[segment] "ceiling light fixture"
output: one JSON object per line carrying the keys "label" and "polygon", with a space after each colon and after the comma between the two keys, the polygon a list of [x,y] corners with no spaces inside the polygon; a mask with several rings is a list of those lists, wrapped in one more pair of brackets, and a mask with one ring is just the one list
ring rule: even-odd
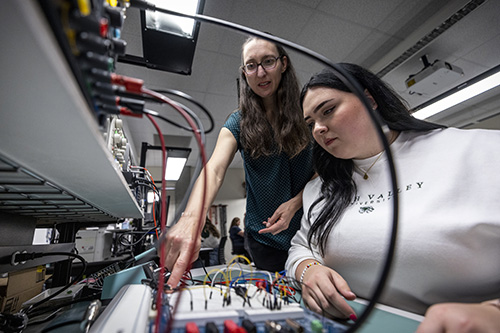
{"label": "ceiling light fixture", "polygon": [[166,10],[189,15],[202,14],[204,6],[205,0],[149,0],[156,7],[157,11],[145,10],[141,10],[142,57],[137,55],[127,54],[118,58],[119,61],[140,66],[145,66],[152,69],[166,71],[186,75],[191,75],[192,67],[200,26],[200,22],[193,19],[164,13],[160,10]]}
{"label": "ceiling light fixture", "polygon": [[413,117],[420,119],[426,119],[445,110],[492,89],[500,85],[500,65],[499,65],[472,79],[466,82],[461,84],[445,93],[444,93],[413,109]]}
{"label": "ceiling light fixture", "polygon": [[[177,181],[180,177],[189,157],[191,150],[190,148],[170,147],[166,147],[166,169],[164,177],[164,180],[169,181]],[[153,146],[143,141],[141,151],[141,158],[140,165],[145,167],[150,168],[150,166],[146,164],[146,156],[149,151],[153,150],[159,153],[161,152],[161,146]],[[154,158],[157,153],[151,156]],[[160,158],[160,164],[162,159]]]}
{"label": "ceiling light fixture", "polygon": [[[176,16],[158,12],[151,12],[147,11],[146,16],[147,28],[153,29],[164,32],[176,34],[188,38],[193,38],[195,29],[195,20],[193,19]],[[192,15],[196,14],[199,6],[199,0],[181,0],[183,1],[175,0],[148,0],[157,7],[185,14]]]}

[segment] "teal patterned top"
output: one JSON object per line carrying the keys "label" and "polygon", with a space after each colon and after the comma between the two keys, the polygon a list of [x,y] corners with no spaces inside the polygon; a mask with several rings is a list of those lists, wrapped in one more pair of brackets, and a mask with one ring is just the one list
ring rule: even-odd
{"label": "teal patterned top", "polygon": [[242,148],[240,140],[240,112],[237,111],[230,115],[224,126],[231,131],[235,138],[244,164],[247,197],[246,206],[246,213],[245,230],[257,241],[280,250],[288,250],[290,246],[290,241],[300,227],[303,210],[299,209],[291,221],[288,229],[275,235],[270,233],[258,234],[259,230],[265,228],[263,222],[270,218],[278,207],[298,194],[312,177],[314,173],[312,163],[312,144],[298,155],[291,159],[284,153],[260,157],[256,159],[250,157]]}

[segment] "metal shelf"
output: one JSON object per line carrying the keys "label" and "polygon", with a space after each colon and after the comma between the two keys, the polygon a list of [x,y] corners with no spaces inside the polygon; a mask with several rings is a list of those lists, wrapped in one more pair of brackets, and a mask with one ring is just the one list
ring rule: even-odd
{"label": "metal shelf", "polygon": [[19,166],[0,157],[0,210],[6,213],[35,217],[39,223],[57,223],[73,221],[74,222],[103,222],[113,220],[113,217],[79,198],[62,189],[58,186],[44,180],[28,170]]}

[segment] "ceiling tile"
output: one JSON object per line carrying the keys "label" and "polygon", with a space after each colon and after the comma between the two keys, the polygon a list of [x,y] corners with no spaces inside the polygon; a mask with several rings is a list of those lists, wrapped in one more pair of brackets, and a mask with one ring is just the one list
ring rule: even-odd
{"label": "ceiling tile", "polygon": [[[291,0],[292,2],[306,6],[312,8],[317,8],[319,4],[320,4],[322,0]],[[329,1],[331,0],[326,0]]]}
{"label": "ceiling tile", "polygon": [[339,18],[319,13],[315,13],[310,19],[307,25],[300,34],[297,39],[298,43],[315,51],[335,62],[342,61],[350,52],[354,48],[361,43],[370,33],[370,29]]}
{"label": "ceiling tile", "polygon": [[322,1],[317,8],[318,10],[333,16],[341,18],[366,27],[375,28],[384,20],[391,15],[391,13],[405,0],[359,0],[355,1]]}

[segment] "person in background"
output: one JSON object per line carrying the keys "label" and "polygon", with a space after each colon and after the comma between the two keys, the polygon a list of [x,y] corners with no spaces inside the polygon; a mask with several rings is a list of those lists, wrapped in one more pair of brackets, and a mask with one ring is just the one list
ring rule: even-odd
{"label": "person in background", "polygon": [[[253,262],[253,258],[252,260],[250,253],[250,248],[248,240],[248,237],[244,237],[244,247],[246,254],[248,260],[249,258],[250,262]],[[243,223],[245,226],[246,216],[246,211],[243,216]],[[267,225],[267,222],[266,223]]]}
{"label": "person in background", "polygon": [[242,255],[246,257],[250,260],[251,260],[248,255],[245,249],[244,244],[244,231],[239,227],[240,223],[241,223],[240,218],[236,217],[232,220],[230,227],[229,234],[230,232],[230,237],[232,244],[232,254],[237,255]]}
{"label": "person in background", "polygon": [[200,246],[200,237],[197,226],[200,216],[204,216],[217,194],[224,180],[225,174],[237,151],[240,151],[243,160],[247,197],[245,227],[252,258],[257,268],[272,271],[281,271],[284,267],[291,239],[300,226],[300,221],[302,214],[302,191],[305,185],[314,176],[311,157],[312,140],[303,120],[298,102],[300,90],[295,72],[290,58],[284,48],[266,40],[252,37],[245,41],[242,51],[242,65],[240,69],[240,101],[239,109],[230,115],[220,132],[213,154],[205,167],[207,174],[207,188],[205,202],[201,202],[203,195],[203,171],[197,180],[182,216],[166,235],[166,266],[171,272],[168,284],[175,287],[184,272],[188,268]]}
{"label": "person in background", "polygon": [[207,216],[204,227],[201,234],[202,239],[201,240],[201,248],[210,248],[214,249],[209,253],[209,258],[210,266],[217,265],[219,264],[218,253],[219,249],[219,244],[221,235],[217,228]]}
{"label": "person in background", "polygon": [[[378,302],[426,316],[416,332],[500,332],[500,211],[496,208],[500,199],[499,155],[500,130],[463,130],[441,126],[414,118],[397,95],[375,75],[362,67],[351,64],[339,65],[359,82],[371,107],[389,125],[387,136],[397,173],[399,204],[399,224],[395,256],[389,280]],[[391,232],[393,195],[387,163],[387,157],[372,121],[360,99],[350,91],[333,71],[327,69],[313,76],[302,90],[301,101],[304,118],[315,140],[313,156],[314,166],[319,177],[308,183],[304,191],[304,213],[301,228],[293,239],[287,263],[288,274],[302,284],[302,297],[310,309],[334,317],[357,319],[347,300],[370,297],[385,258]]]}

